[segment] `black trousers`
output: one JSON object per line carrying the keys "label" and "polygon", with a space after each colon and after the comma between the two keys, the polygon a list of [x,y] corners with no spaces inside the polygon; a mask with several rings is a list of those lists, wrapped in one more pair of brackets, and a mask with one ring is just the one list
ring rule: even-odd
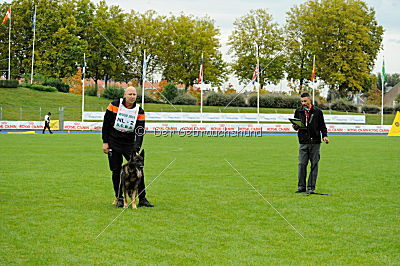
{"label": "black trousers", "polygon": [[43,133],[44,135],[46,128],[48,129],[51,134],[53,132],[51,130],[48,122],[45,122],[45,126],[44,126],[42,134]]}
{"label": "black trousers", "polygon": [[[108,153],[109,166],[112,173],[112,180],[116,199],[117,198],[123,198],[122,184],[120,181],[120,174],[122,166],[124,156],[126,160],[129,160],[131,152],[130,150],[126,150],[121,152],[119,151],[113,150]],[[139,200],[144,199],[146,195],[145,188],[144,178],[144,174],[143,172],[143,176],[140,181],[138,188]]]}
{"label": "black trousers", "polygon": [[306,189],[306,180],[308,160],[311,162],[311,169],[308,180],[307,189],[315,190],[318,173],[318,165],[320,158],[320,144],[300,144],[299,151],[298,177],[298,189]]}

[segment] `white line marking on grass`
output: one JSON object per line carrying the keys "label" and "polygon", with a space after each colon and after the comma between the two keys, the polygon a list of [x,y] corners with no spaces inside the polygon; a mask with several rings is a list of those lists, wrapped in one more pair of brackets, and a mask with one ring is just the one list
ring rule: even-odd
{"label": "white line marking on grass", "polygon": [[226,159],[224,160],[242,177],[257,193],[261,196],[263,200],[269,204],[291,227],[304,239],[304,236],[288,221],[273,205],[257,190],[242,174]]}
{"label": "white line marking on grass", "polygon": [[[96,239],[103,233],[105,232],[108,227],[112,225],[117,218],[127,209],[128,209],[132,202],[130,202],[127,208],[123,208],[123,209],[107,226],[94,238]],[[157,175],[146,187],[145,185],[145,190],[159,177],[174,161],[175,163],[176,158],[175,158]],[[144,191],[141,191],[138,195],[137,197],[139,197],[139,195]]]}

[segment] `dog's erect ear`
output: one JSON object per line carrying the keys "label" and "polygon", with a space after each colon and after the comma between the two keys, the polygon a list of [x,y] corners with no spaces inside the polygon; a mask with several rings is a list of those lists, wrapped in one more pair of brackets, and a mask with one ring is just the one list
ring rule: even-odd
{"label": "dog's erect ear", "polygon": [[145,156],[144,150],[144,148],[140,153],[139,155],[144,159],[144,154]]}

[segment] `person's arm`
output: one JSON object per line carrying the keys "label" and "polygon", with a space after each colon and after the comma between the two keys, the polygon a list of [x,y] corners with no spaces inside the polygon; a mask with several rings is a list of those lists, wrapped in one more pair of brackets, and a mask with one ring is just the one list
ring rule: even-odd
{"label": "person's arm", "polygon": [[330,143],[329,142],[328,136],[327,129],[324,119],[323,113],[324,112],[320,111],[320,119],[319,124],[320,128],[319,129],[321,132],[323,141],[326,143]]}
{"label": "person's arm", "polygon": [[102,138],[103,144],[102,148],[103,152],[107,154],[109,150],[109,136],[111,129],[111,128],[113,125],[114,118],[114,114],[113,109],[114,107],[111,102],[108,106],[104,116],[102,130]]}
{"label": "person's arm", "polygon": [[[298,110],[296,109],[294,114],[294,118],[296,118],[300,119],[300,116]],[[293,124],[292,125],[293,129],[297,131],[299,130],[300,126]]]}
{"label": "person's arm", "polygon": [[144,110],[140,107],[139,112],[136,123],[135,128],[135,143],[134,147],[136,152],[139,152],[141,148],[142,145],[145,132],[145,114]]}

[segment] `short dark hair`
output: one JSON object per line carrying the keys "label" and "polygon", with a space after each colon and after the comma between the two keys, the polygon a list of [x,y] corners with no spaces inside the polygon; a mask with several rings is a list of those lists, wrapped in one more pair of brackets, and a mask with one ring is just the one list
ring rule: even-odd
{"label": "short dark hair", "polygon": [[49,113],[48,111],[48,115],[51,115],[50,111]]}
{"label": "short dark hair", "polygon": [[306,97],[310,97],[310,94],[306,92],[304,93],[303,93],[299,96],[302,98]]}

